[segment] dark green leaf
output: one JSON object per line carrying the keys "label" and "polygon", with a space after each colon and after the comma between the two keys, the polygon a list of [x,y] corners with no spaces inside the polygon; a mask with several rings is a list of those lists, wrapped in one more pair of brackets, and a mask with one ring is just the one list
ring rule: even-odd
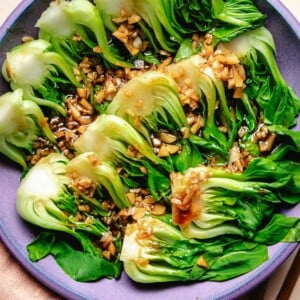
{"label": "dark green leaf", "polygon": [[193,47],[193,43],[191,39],[185,39],[180,45],[180,46],[174,58],[174,62],[176,63],[184,59],[186,59],[190,57],[198,52],[202,51],[201,50],[200,48],[195,48]]}
{"label": "dark green leaf", "polygon": [[[267,225],[262,229],[255,235],[254,240],[259,243],[268,245],[272,245],[281,241],[285,240],[285,237],[288,237],[289,242],[299,242],[300,233],[299,218],[294,217],[290,217],[280,214],[275,214]],[[295,238],[297,240],[291,240]]]}
{"label": "dark green leaf", "polygon": [[29,257],[30,260],[34,262],[38,261],[46,256],[51,253],[55,240],[55,234],[52,232],[47,231],[45,232],[43,231],[39,233],[39,234],[31,243],[27,245],[27,249]]}
{"label": "dark green leaf", "polygon": [[108,261],[103,258],[96,256],[91,255],[91,254],[75,250],[66,243],[62,241],[55,243],[52,252],[58,265],[62,268],[62,270],[75,280],[84,282],[89,281],[94,281],[103,277],[114,278],[119,277],[120,273],[120,267],[119,263],[113,263]]}
{"label": "dark green leaf", "polygon": [[186,171],[189,168],[198,166],[203,160],[202,156],[200,152],[195,145],[194,145],[187,140],[183,140],[182,145],[182,151],[172,157],[175,168],[177,171],[182,172]]}
{"label": "dark green leaf", "polygon": [[162,172],[157,169],[156,169],[148,163],[145,163],[145,167],[147,168],[148,174],[148,186],[150,190],[151,193],[156,200],[167,197],[167,196],[170,192],[170,181],[168,177],[169,176],[162,173]]}
{"label": "dark green leaf", "polygon": [[243,241],[241,244],[245,247],[239,247],[241,248],[236,250],[234,249],[228,248],[225,254],[220,256],[215,257],[208,254],[203,256],[208,262],[209,268],[206,274],[203,275],[202,279],[205,279],[217,281],[222,281],[230,279],[248,272],[256,268],[263,263],[268,260],[268,251],[266,246],[262,245],[253,244],[252,243],[253,247],[249,247],[249,245],[244,245]]}

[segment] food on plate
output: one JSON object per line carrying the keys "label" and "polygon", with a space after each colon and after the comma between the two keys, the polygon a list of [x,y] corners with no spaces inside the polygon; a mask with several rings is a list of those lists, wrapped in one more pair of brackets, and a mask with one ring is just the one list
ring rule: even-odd
{"label": "food on plate", "polygon": [[123,269],[133,281],[144,283],[176,281],[224,281],[251,271],[268,260],[268,246],[281,242],[300,242],[300,218],[283,215],[282,209],[297,205],[300,200],[299,173],[300,134],[295,128],[300,108],[300,100],[281,74],[276,61],[274,40],[265,25],[266,16],[257,9],[253,0],[183,1],[179,0],[157,1],[123,0],[115,1],[53,0],[37,21],[38,36],[24,38],[22,42],[8,51],[2,69],[2,74],[12,90],[0,96],[0,152],[16,163],[23,171],[17,194],[17,211],[21,217],[38,228],[36,237],[27,247],[29,258],[33,263],[51,254],[64,272],[77,281],[93,281],[103,278],[119,278]]}

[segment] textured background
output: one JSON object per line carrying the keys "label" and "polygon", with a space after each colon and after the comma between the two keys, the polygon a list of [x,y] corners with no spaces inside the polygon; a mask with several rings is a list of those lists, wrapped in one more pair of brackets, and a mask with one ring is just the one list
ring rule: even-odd
{"label": "textured background", "polygon": [[[61,299],[36,281],[36,280],[26,273],[26,272],[14,259],[0,240],[0,271],[1,275],[0,286],[0,299],[11,300],[40,300]],[[251,294],[244,297],[243,299],[251,300],[255,298],[258,300],[262,299],[267,300],[271,300],[275,299],[278,292],[282,286],[288,272],[294,260],[296,252],[268,279],[268,281],[262,284],[262,286]],[[0,27],[10,13],[22,0],[0,0]],[[299,20],[300,20],[300,0],[281,0]],[[299,277],[297,282],[289,299],[290,300],[295,300],[300,299],[300,279]]]}

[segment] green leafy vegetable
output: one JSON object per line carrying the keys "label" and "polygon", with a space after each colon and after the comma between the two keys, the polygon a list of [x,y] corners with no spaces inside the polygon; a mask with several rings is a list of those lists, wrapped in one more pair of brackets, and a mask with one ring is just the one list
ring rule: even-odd
{"label": "green leafy vegetable", "polygon": [[[94,255],[101,255],[99,251],[93,244],[89,236],[91,234],[97,236],[101,236],[108,231],[101,221],[92,215],[87,214],[86,216],[91,222],[76,221],[76,214],[78,210],[76,203],[75,196],[69,188],[72,179],[66,175],[66,166],[69,160],[60,154],[53,153],[42,159],[32,168],[29,171],[23,179],[17,191],[17,210],[21,217],[31,223],[40,227],[67,233],[76,238],[81,244],[85,251]],[[39,182],[38,186],[35,182]]]}
{"label": "green leafy vegetable", "polygon": [[[268,246],[280,242],[300,242],[300,222],[298,217],[281,214],[281,209],[297,205],[300,200],[300,132],[292,129],[299,115],[300,101],[282,76],[276,61],[275,46],[271,33],[263,26],[266,17],[251,0],[93,0],[58,0],[52,1],[37,21],[38,38],[15,47],[8,52],[2,68],[2,75],[9,83],[13,91],[0,96],[0,152],[24,167],[24,172],[16,196],[16,208],[21,218],[43,230],[26,248],[32,263],[51,255],[66,274],[75,280],[84,282],[107,278],[119,278],[122,267],[132,280],[143,283],[179,281],[227,280],[251,271],[268,260]],[[26,165],[29,160],[39,159],[37,163]]]}
{"label": "green leafy vegetable", "polygon": [[[93,0],[102,15],[105,26],[112,32],[116,29],[116,25],[113,21],[115,18],[120,17],[123,8],[129,16],[135,14],[139,15],[141,18],[139,25],[142,32],[156,49],[158,43],[162,49],[171,52],[176,52],[181,44],[186,42],[189,35],[196,32],[210,32],[217,40],[228,41],[248,30],[261,26],[266,17],[257,9],[252,0],[227,1],[217,0],[209,1],[205,0],[199,1],[184,1],[180,0],[174,1],[169,0],[165,1],[159,0],[155,1],[129,0],[120,0],[113,2],[102,0]],[[154,35],[156,41],[152,40]]]}
{"label": "green leafy vegetable", "polygon": [[273,38],[270,32],[263,26],[252,31],[248,32],[226,44],[222,44],[220,48],[224,47],[231,50],[241,59],[242,63],[246,65],[248,78],[247,83],[248,85],[246,91],[250,98],[257,102],[263,112],[264,122],[268,124],[279,125],[290,127],[296,124],[296,117],[299,113],[300,107],[300,101],[294,92],[284,79],[282,75],[275,59],[275,46]]}
{"label": "green leafy vegetable", "polygon": [[57,88],[56,78],[60,76],[66,78],[70,86],[75,87],[80,87],[80,85],[73,73],[72,66],[67,63],[61,55],[52,50],[52,46],[49,42],[39,39],[40,40],[35,40],[16,46],[7,53],[7,56],[2,68],[2,73],[5,79],[9,82],[13,90],[20,88],[23,92],[25,98],[35,102],[39,105],[49,107],[57,111],[62,115],[66,115],[63,101],[65,100],[61,98],[49,99],[45,99],[40,96],[48,90],[46,89],[52,89],[54,95],[58,94],[55,91]]}
{"label": "green leafy vegetable", "polygon": [[300,236],[299,235],[299,218],[293,217],[287,217],[280,214],[274,214],[268,224],[255,235],[254,240],[257,242],[269,245],[272,245],[281,241],[292,242],[299,241]]}
{"label": "green leafy vegetable", "polygon": [[[157,195],[166,195],[165,188],[167,191],[169,187],[168,172],[172,169],[172,165],[166,161],[158,157],[153,151],[152,145],[137,131],[125,120],[115,115],[103,115],[105,114],[99,116],[77,140],[73,145],[78,153],[92,152],[97,156],[100,161],[109,161],[114,167],[121,167],[128,171],[131,165],[139,170],[138,173],[147,179],[148,183],[155,182],[159,177],[165,184],[159,185],[165,189],[158,191],[154,184],[150,184],[150,188],[155,198],[160,197]],[[143,167],[148,170],[147,174],[141,172],[140,169]],[[95,141],[102,141],[102,143],[98,143]]]}
{"label": "green leafy vegetable", "polygon": [[180,102],[176,84],[171,77],[155,71],[149,71],[131,80],[122,88],[119,91],[110,104],[107,109],[107,114],[111,114],[116,115],[127,121],[150,141],[150,135],[154,132],[158,132],[160,127],[164,124],[172,123],[177,131],[188,126],[185,114]]}
{"label": "green leafy vegetable", "polygon": [[225,1],[221,0],[211,0],[212,8],[212,14],[215,19],[222,22],[219,24],[217,23],[212,31],[212,35],[218,40],[222,41],[227,42],[240,35],[243,33],[262,25],[265,19],[265,15],[262,14],[257,8],[253,2],[253,0],[229,0]]}
{"label": "green leafy vegetable", "polygon": [[128,225],[124,240],[120,259],[124,265],[125,271],[135,282],[147,283],[177,281],[199,281],[207,279],[211,279],[215,281],[221,281],[229,279],[250,271],[262,263],[267,260],[267,250],[266,246],[230,239],[210,240],[203,242],[185,238],[178,229],[160,220],[146,216],[137,223]]}
{"label": "green leafy vegetable", "polygon": [[293,157],[295,161],[297,157],[297,153],[298,155],[300,151],[300,131],[298,130],[293,130],[289,129],[284,126],[280,125],[272,125],[267,127],[269,131],[277,135],[277,139],[278,139],[277,145],[270,155],[269,156],[270,159],[279,160],[283,158],[288,157],[288,155],[292,155],[289,157]]}
{"label": "green leafy vegetable", "polygon": [[[227,234],[241,236],[252,239],[274,212],[276,203],[299,203],[299,185],[294,183],[298,181],[300,167],[299,163],[292,163],[281,161],[276,163],[268,159],[258,158],[252,160],[246,170],[242,173],[231,173],[221,168],[201,166],[189,169],[184,174],[178,173],[171,174],[171,187],[172,191],[171,198],[173,222],[180,226],[184,235],[191,238],[205,239]],[[293,228],[295,222],[287,222],[287,217],[281,216],[276,226],[290,226],[289,230]],[[267,234],[265,234],[266,243],[269,243]],[[283,229],[281,235],[286,236]],[[268,232],[268,226],[264,229]]]}
{"label": "green leafy vegetable", "polygon": [[126,189],[123,185],[120,177],[114,166],[110,163],[105,161],[99,161],[94,153],[90,152],[85,152],[85,153],[78,155],[69,162],[67,166],[67,173],[71,175],[81,176],[85,176],[90,179],[97,185],[99,185],[99,188],[104,187],[117,206],[120,208],[132,206],[126,196]]}
{"label": "green leafy vegetable", "polygon": [[43,135],[48,138],[51,142],[55,143],[55,137],[48,125],[41,109],[37,104],[29,100],[23,100],[23,93],[21,89],[17,89],[13,92],[8,92],[0,97],[0,152],[2,153],[20,165],[24,168],[28,167],[25,159],[25,155],[31,152],[33,144],[37,139],[39,135]]}
{"label": "green leafy vegetable", "polygon": [[[151,146],[148,141],[143,138],[127,121],[115,115],[106,115],[104,114],[99,116],[77,140],[73,145],[78,153],[90,152],[91,151],[95,153],[101,160],[113,162],[120,159],[135,159],[128,151],[128,147],[132,146],[148,159],[156,164],[165,164],[160,158],[155,155]],[[96,142],[101,140],[101,143]]]}
{"label": "green leafy vegetable", "polygon": [[106,34],[99,11],[96,8],[89,0],[77,0],[69,1],[63,0],[61,1],[53,1],[48,8],[42,14],[36,25],[40,29],[39,32],[40,38],[48,40],[52,43],[58,53],[60,53],[65,57],[66,61],[72,61],[72,50],[69,45],[69,44],[73,45],[72,40],[73,35],[78,35],[89,48],[92,49],[97,46],[101,47],[101,52],[105,60],[109,62],[110,64],[122,67],[131,67],[131,65],[118,55],[114,53],[115,51],[109,46]]}
{"label": "green leafy vegetable", "polygon": [[88,253],[77,250],[73,248],[61,238],[60,239],[52,232],[41,232],[34,241],[33,241],[27,246],[27,250],[32,261],[37,261],[41,259],[45,256],[51,254],[53,255],[57,263],[63,271],[76,281],[85,282],[94,281],[104,277],[109,278],[119,278],[121,270],[120,262],[112,263],[98,256],[95,256]]}
{"label": "green leafy vegetable", "polygon": [[[213,70],[209,66],[205,66],[205,59],[198,55],[195,55],[178,63],[169,66],[168,71],[178,81],[189,82],[192,89],[199,99],[201,113],[204,117],[204,128],[202,131],[203,138],[208,142],[218,148],[220,153],[228,153],[236,136],[237,127],[237,123],[234,117],[231,113],[224,86],[221,80],[216,78]],[[222,133],[219,129],[220,124],[224,125],[228,130],[228,137]],[[218,99],[220,103],[220,111],[216,111],[217,101]],[[223,119],[217,118],[217,114],[221,115]],[[180,74],[179,79],[176,74]]]}
{"label": "green leafy vegetable", "polygon": [[98,0],[94,0],[98,8],[105,17],[106,22],[105,23],[108,28],[113,29],[113,25],[111,20],[115,17],[120,16],[121,10],[122,8],[126,7],[126,11],[128,15],[136,14],[140,16],[143,21],[140,25],[146,36],[149,36],[149,31],[146,27],[150,28],[153,34],[160,45],[163,49],[167,51],[174,52],[176,48],[176,43],[180,42],[182,38],[176,30],[170,23],[162,0],[155,1],[148,0],[144,1],[140,0],[129,0],[125,3],[121,0],[116,1],[113,6],[109,1]]}
{"label": "green leafy vegetable", "polygon": [[122,9],[127,9],[125,10],[129,13],[133,11],[132,1],[122,0],[114,1],[114,2],[107,0],[95,0],[92,2],[94,2],[98,10],[99,10],[105,26],[107,28],[112,32],[116,29],[117,25],[113,22],[113,18],[119,17],[121,13]]}

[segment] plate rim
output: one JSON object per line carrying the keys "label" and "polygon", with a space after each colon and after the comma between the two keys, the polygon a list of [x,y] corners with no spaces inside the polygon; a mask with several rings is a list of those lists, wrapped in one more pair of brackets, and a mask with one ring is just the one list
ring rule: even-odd
{"label": "plate rim", "polygon": [[298,38],[299,40],[300,38],[300,22],[283,3],[279,0],[265,0],[284,18],[285,22],[287,22]]}
{"label": "plate rim", "polygon": [[[284,19],[289,25],[292,30],[297,36],[300,40],[300,21],[298,21],[296,17],[291,12],[280,0],[264,0],[267,2],[276,10],[277,10]],[[22,13],[24,13],[26,9],[27,9],[36,1],[34,0],[22,0],[17,6],[9,15],[2,25],[0,27],[0,41],[3,39],[6,34],[8,29],[15,23]]]}
{"label": "plate rim", "polygon": [[[38,264],[32,263],[28,260],[28,258],[9,235],[2,220],[0,218],[0,237],[4,245],[15,258],[17,262],[37,280],[49,289],[61,296],[78,300],[87,299],[85,295],[81,294],[79,289],[75,291],[72,289],[63,285],[63,282],[57,281],[49,276],[41,270]],[[265,263],[259,274],[252,274],[251,281],[247,287],[247,281],[244,281],[233,290],[224,291],[223,294],[213,299],[233,299],[245,294],[258,285],[268,277],[269,277],[271,272],[275,271],[295,250],[299,243],[279,243],[281,246],[278,252],[279,256],[276,261]],[[0,27],[0,44],[7,34],[8,34],[9,30],[28,9],[34,4],[35,0],[22,0],[19,4],[12,12]],[[300,23],[296,18],[280,0],[266,0],[283,18],[290,28],[300,40]]]}

